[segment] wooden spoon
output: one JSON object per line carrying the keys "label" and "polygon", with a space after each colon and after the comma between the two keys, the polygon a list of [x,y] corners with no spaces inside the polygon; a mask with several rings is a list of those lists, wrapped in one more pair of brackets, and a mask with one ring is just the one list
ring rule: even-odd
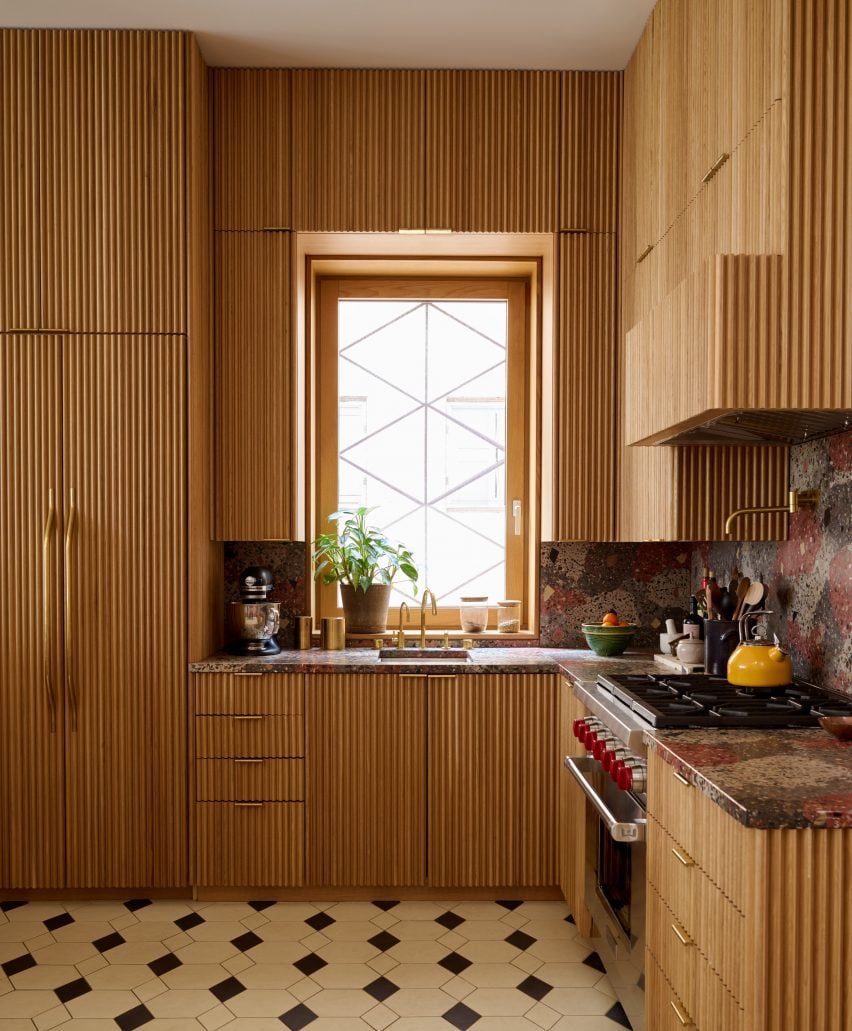
{"label": "wooden spoon", "polygon": [[752,582],[745,596],[741,615],[744,615],[753,608],[758,606],[763,597],[765,589],[763,584],[759,581]]}
{"label": "wooden spoon", "polygon": [[745,597],[750,588],[751,584],[750,578],[743,576],[740,580],[737,586],[737,603],[733,618],[735,620],[739,619],[741,615]]}

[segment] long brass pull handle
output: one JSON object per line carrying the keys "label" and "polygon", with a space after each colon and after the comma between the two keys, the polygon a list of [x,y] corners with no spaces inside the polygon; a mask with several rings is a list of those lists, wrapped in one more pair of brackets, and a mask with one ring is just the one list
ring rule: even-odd
{"label": "long brass pull handle", "polygon": [[644,261],[653,249],[653,244],[648,244],[644,250],[638,255],[635,262],[637,265]]}
{"label": "long brass pull handle", "polygon": [[48,510],[43,533],[43,675],[49,709],[50,733],[56,732],[56,696],[52,678],[51,664],[52,652],[52,605],[53,597],[51,544],[56,521],[55,495],[53,487],[48,489]]}
{"label": "long brass pull handle", "polygon": [[263,807],[263,802],[236,802],[234,807],[247,808],[259,808]]}
{"label": "long brass pull handle", "polygon": [[262,673],[239,671],[232,674],[236,677],[259,677],[263,675]]}
{"label": "long brass pull handle", "polygon": [[694,1026],[694,1022],[677,1004],[674,1000],[671,1000],[670,1004],[675,1013],[678,1020],[682,1026],[687,1027]]}
{"label": "long brass pull handle", "polygon": [[672,776],[679,782],[685,786],[691,787],[691,782],[685,777],[676,771],[672,771]]}
{"label": "long brass pull handle", "polygon": [[235,720],[248,721],[259,721],[264,719],[266,717],[263,715],[232,715],[231,719]]}
{"label": "long brass pull handle", "polygon": [[262,764],[265,760],[261,758],[235,758],[233,761],[238,764]]}
{"label": "long brass pull handle", "polygon": [[686,853],[675,847],[671,847],[671,851],[672,853],[680,863],[686,867],[691,867],[695,865],[695,861]]}
{"label": "long brass pull handle", "polygon": [[72,486],[69,490],[69,515],[66,527],[64,547],[65,567],[64,594],[65,600],[64,623],[65,675],[66,688],[70,703],[70,728],[73,733],[77,731],[77,699],[73,671],[73,624],[72,541],[77,519],[76,490]]}
{"label": "long brass pull handle", "polygon": [[695,944],[684,932],[683,933],[676,923],[671,923],[671,929],[680,942],[685,946],[691,946]]}
{"label": "long brass pull handle", "polygon": [[728,152],[723,152],[717,159],[704,175],[701,180],[702,183],[707,183],[712,179],[727,161],[730,156]]}

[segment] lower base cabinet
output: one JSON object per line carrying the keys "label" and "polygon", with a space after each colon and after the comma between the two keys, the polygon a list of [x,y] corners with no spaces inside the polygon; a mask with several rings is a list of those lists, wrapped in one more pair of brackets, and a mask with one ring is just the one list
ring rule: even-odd
{"label": "lower base cabinet", "polygon": [[197,884],[204,886],[283,886],[294,887],[304,885],[304,804],[300,802],[201,802],[196,804]]}

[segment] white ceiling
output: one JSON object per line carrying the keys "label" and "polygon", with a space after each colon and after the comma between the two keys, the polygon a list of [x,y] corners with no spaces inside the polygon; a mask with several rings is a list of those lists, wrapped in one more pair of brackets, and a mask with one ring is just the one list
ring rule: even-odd
{"label": "white ceiling", "polygon": [[0,0],[0,25],[12,27],[147,28],[180,29],[196,31],[207,63],[219,66],[360,67],[571,69],[623,69],[635,45],[655,0]]}

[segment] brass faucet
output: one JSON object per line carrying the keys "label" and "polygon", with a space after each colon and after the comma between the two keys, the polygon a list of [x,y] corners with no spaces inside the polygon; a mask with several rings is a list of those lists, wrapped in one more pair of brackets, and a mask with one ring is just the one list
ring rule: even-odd
{"label": "brass faucet", "polygon": [[405,648],[404,629],[404,622],[407,623],[409,611],[407,603],[403,601],[399,607],[399,626],[397,636],[397,646],[400,650]]}
{"label": "brass faucet", "polygon": [[423,593],[421,604],[420,627],[420,649],[426,648],[426,610],[427,594],[431,599],[431,610],[433,615],[437,615],[437,605],[435,597],[433,593],[430,589],[426,588]]}
{"label": "brass faucet", "polygon": [[810,490],[802,491],[790,490],[788,496],[788,504],[784,506],[775,506],[737,509],[728,516],[725,523],[725,533],[730,535],[732,522],[739,516],[746,514],[787,513],[792,514],[800,510],[811,510],[816,508],[819,502],[820,496],[820,490]]}

